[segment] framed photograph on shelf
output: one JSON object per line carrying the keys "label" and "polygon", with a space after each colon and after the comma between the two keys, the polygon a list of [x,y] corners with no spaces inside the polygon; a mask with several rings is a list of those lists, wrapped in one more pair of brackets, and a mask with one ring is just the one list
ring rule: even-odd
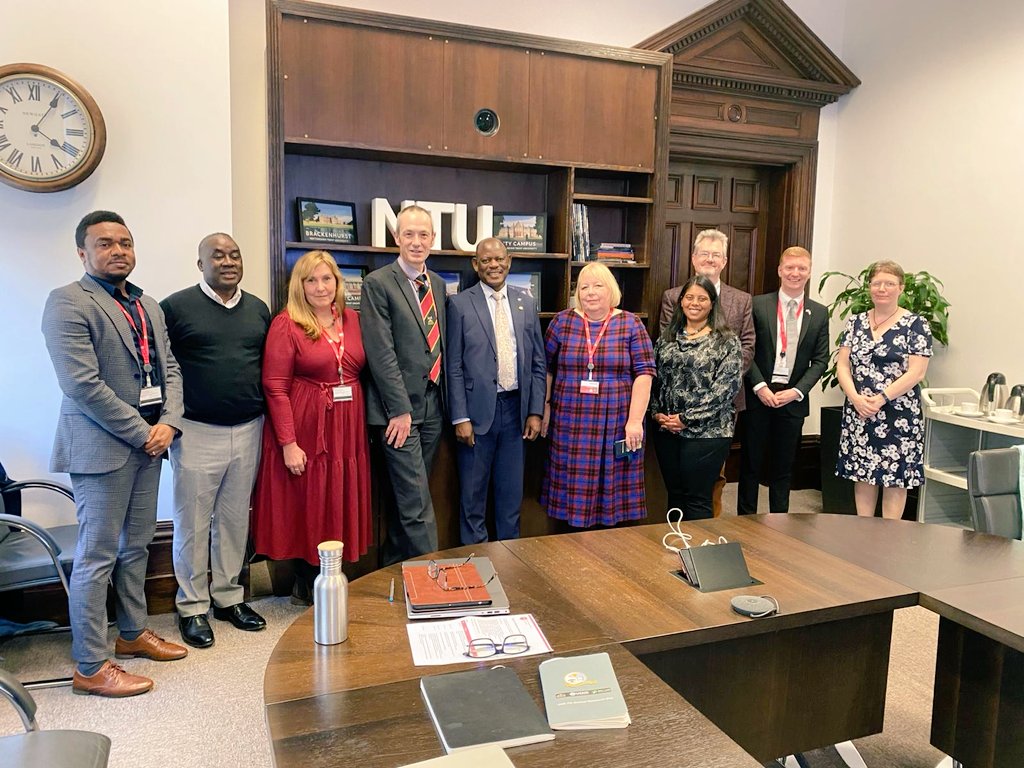
{"label": "framed photograph on shelf", "polygon": [[543,213],[514,213],[507,212],[493,214],[493,234],[504,243],[508,251],[520,253],[546,253],[546,231],[547,215]]}
{"label": "framed photograph on shelf", "polygon": [[437,271],[437,274],[445,281],[446,287],[446,296],[451,296],[457,294],[461,287],[461,276],[459,272],[449,271]]}
{"label": "framed photograph on shelf", "polygon": [[367,272],[365,267],[338,266],[344,280],[345,305],[350,308],[356,311],[360,311],[361,299],[361,295],[363,280]]}
{"label": "framed photograph on shelf", "polygon": [[507,284],[520,289],[524,291],[534,299],[538,310],[541,311],[541,272],[530,272],[528,273],[509,273],[506,279]]}
{"label": "framed photograph on shelf", "polygon": [[357,232],[354,203],[349,202],[296,198],[299,226],[299,240],[312,243],[357,244]]}

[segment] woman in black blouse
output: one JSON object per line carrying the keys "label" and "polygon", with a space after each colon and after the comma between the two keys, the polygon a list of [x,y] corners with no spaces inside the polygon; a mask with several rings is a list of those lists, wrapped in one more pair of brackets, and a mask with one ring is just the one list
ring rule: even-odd
{"label": "woman in black blouse", "polygon": [[657,376],[652,391],[649,410],[654,422],[652,433],[657,456],[667,490],[669,507],[682,509],[684,519],[712,518],[712,489],[729,450],[733,433],[734,399],[741,385],[741,348],[738,338],[728,329],[719,310],[716,288],[705,276],[697,274],[684,283],[672,320],[655,345]]}

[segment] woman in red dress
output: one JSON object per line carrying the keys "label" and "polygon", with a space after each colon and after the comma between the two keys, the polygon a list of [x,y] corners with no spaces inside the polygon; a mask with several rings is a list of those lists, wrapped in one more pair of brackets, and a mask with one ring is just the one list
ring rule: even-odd
{"label": "woman in red dress", "polygon": [[317,544],[330,539],[343,541],[345,560],[356,562],[372,542],[368,448],[363,389],[359,377],[366,360],[357,312],[345,307],[343,278],[331,254],[315,250],[302,256],[293,268],[289,282],[287,307],[273,319],[266,341],[262,379],[269,415],[264,425],[261,460],[254,493],[251,529],[256,553],[276,560],[295,559],[298,573],[295,596],[308,603],[308,589],[318,570]]}

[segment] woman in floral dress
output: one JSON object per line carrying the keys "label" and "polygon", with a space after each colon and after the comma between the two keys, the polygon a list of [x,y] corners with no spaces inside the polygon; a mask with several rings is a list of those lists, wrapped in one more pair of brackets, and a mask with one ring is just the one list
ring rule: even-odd
{"label": "woman in floral dress", "polygon": [[836,476],[855,481],[855,503],[859,515],[874,516],[879,485],[882,489],[882,511],[885,518],[901,519],[908,488],[922,485],[924,422],[918,386],[925,376],[932,351],[932,335],[927,321],[898,305],[904,286],[904,270],[893,261],[878,261],[869,270],[869,285],[873,309],[849,318],[837,359],[837,379],[847,399],[843,411]]}

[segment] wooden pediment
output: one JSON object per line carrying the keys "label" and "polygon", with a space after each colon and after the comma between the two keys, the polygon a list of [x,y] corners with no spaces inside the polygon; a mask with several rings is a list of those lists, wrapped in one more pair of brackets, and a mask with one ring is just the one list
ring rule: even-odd
{"label": "wooden pediment", "polygon": [[782,0],[719,0],[668,28],[637,44],[637,48],[667,52],[674,56],[673,87],[736,94],[820,106],[834,101],[860,84],[859,80],[823,43]]}

